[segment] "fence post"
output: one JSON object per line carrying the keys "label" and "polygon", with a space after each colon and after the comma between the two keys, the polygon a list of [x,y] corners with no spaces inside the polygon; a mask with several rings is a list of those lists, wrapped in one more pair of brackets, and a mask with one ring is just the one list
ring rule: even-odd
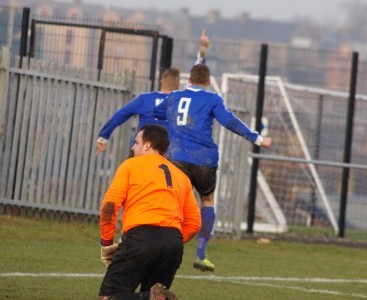
{"label": "fence post", "polygon": [[[316,148],[315,146],[314,156],[316,160],[319,160],[320,156],[319,154],[320,150],[321,137],[322,123],[323,109],[324,95],[319,95],[319,101],[317,119],[316,134],[315,138],[316,142]],[[312,183],[311,204],[311,217],[309,226],[314,226],[316,207],[316,202],[317,198],[316,194],[317,186],[313,177],[312,178]],[[317,164],[315,167],[317,171]]]}
{"label": "fence post", "polygon": [[166,36],[161,36],[162,40],[161,51],[159,66],[160,66],[160,72],[162,72],[171,67],[172,62],[173,44],[173,38]]}
{"label": "fence post", "polygon": [[[355,101],[357,81],[358,67],[358,52],[353,52],[352,61],[350,81],[349,98],[348,104],[347,121],[345,135],[344,148],[344,152],[343,163],[351,163],[351,155],[353,131],[354,110],[355,106]],[[342,181],[340,201],[339,216],[339,228],[338,237],[344,237],[345,231],[345,220],[347,201],[348,189],[349,171],[350,171],[348,167],[344,167],[342,175]]]}
{"label": "fence post", "polygon": [[155,77],[157,60],[158,48],[158,42],[159,36],[158,32],[155,32],[153,35],[153,46],[151,57],[150,75],[151,85],[151,91],[154,91],[155,89],[155,81],[156,75]]}
{"label": "fence post", "polygon": [[[260,133],[262,115],[263,111],[263,107],[265,91],[265,84],[267,63],[268,45],[263,43],[261,47],[261,52],[259,66],[259,78],[257,95],[256,116],[256,130]],[[253,233],[253,229],[255,217],[255,203],[256,199],[257,179],[257,175],[259,164],[259,158],[253,158],[251,172],[250,186],[249,197],[248,214],[247,225],[247,233]],[[260,151],[260,147],[255,145],[253,147],[253,152],[257,155]]]}
{"label": "fence post", "polygon": [[158,89],[161,89],[161,85],[160,81],[162,76],[162,73],[167,69],[171,67],[172,60],[173,44],[173,39],[167,36],[161,36],[162,40],[161,51],[159,66],[159,72]]}
{"label": "fence post", "polygon": [[27,54],[27,42],[29,26],[30,8],[23,8],[22,19],[21,31],[20,46],[19,50],[20,60],[19,66],[22,67],[22,63],[23,59]]}
{"label": "fence post", "polygon": [[2,139],[4,132],[4,117],[6,102],[8,86],[9,69],[10,63],[10,49],[7,47],[1,47],[0,50],[0,140]]}

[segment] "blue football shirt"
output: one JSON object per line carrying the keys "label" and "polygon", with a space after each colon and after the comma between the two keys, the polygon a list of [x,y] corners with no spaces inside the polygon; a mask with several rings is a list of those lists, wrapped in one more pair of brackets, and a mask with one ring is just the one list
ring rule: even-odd
{"label": "blue football shirt", "polygon": [[170,146],[167,153],[167,158],[172,160],[181,161],[203,166],[217,167],[219,158],[218,147],[215,143],[212,136],[213,124],[215,118],[222,126],[254,143],[258,136],[258,132],[252,130],[243,122],[227,109],[221,96],[215,93],[210,92],[196,86],[192,86],[180,91],[175,91],[168,95],[160,105],[155,108],[154,113],[154,117],[167,120],[170,139]]}
{"label": "blue football shirt", "polygon": [[152,113],[155,107],[160,104],[167,95],[167,94],[157,91],[152,92],[140,94],[129,103],[116,112],[110,119],[103,127],[98,135],[108,140],[114,129],[119,126],[125,122],[134,115],[138,115],[139,120],[137,132],[141,126],[145,124],[158,124],[167,127],[167,120],[159,120],[153,117]]}

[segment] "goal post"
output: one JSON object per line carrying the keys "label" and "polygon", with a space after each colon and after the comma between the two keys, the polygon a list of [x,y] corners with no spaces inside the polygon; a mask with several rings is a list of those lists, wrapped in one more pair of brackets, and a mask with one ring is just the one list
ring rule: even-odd
{"label": "goal post", "polygon": [[[278,124],[272,124],[267,117],[269,124],[266,128],[270,135],[281,136],[289,138],[290,136],[293,138],[288,140],[291,147],[295,149],[295,153],[297,157],[305,159],[307,162],[312,160],[309,148],[305,136],[310,134],[310,132],[303,132],[293,108],[285,85],[280,77],[267,76],[266,81],[265,90],[266,98],[273,98],[271,105],[277,108],[268,111],[269,104],[265,103],[264,110],[264,116],[266,117],[270,114],[277,114],[277,117],[272,117],[273,121],[278,117]],[[325,191],[323,183],[316,168],[315,164],[310,162],[299,167],[301,172],[306,173],[311,185],[314,185],[318,195],[321,200],[324,210],[329,221],[335,232],[337,232],[338,227],[332,206]],[[223,74],[222,78],[223,82],[222,85],[224,92],[223,94],[229,93],[233,93],[236,87],[239,94],[244,91],[251,93],[253,100],[255,94],[258,81],[258,75],[236,74]],[[272,200],[279,207],[278,202],[275,197],[267,197],[268,201]],[[281,135],[273,132],[277,130],[279,131],[283,130],[286,134]],[[278,214],[279,222],[282,218],[281,215]],[[254,112],[255,106],[255,100],[252,107]],[[287,206],[287,203],[283,203],[283,207]],[[288,198],[283,195],[279,198]],[[276,138],[273,144],[277,144]],[[285,152],[281,155],[287,155]]]}

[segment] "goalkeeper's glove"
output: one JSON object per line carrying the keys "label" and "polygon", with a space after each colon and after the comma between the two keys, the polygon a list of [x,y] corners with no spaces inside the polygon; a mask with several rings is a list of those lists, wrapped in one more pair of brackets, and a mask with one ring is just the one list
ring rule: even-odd
{"label": "goalkeeper's glove", "polygon": [[111,264],[112,259],[117,248],[118,244],[114,243],[112,245],[106,246],[101,246],[101,260],[103,264],[107,267]]}

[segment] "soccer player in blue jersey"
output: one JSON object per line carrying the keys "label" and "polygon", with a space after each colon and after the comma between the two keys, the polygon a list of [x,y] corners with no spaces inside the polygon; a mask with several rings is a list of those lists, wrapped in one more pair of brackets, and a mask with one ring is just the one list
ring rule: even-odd
{"label": "soccer player in blue jersey", "polygon": [[[161,80],[161,86],[160,90],[147,93],[140,94],[129,103],[116,112],[103,127],[100,132],[97,141],[97,150],[96,155],[97,155],[106,150],[107,143],[114,129],[121,125],[134,115],[139,115],[139,122],[137,128],[137,133],[143,124],[158,124],[167,127],[167,121],[158,120],[152,117],[152,113],[155,107],[171,92],[179,88],[180,80],[180,70],[176,68],[170,68],[163,72]],[[209,39],[204,28],[200,38],[200,45],[197,60],[194,64],[205,63],[205,59],[206,51],[209,45]]]}
{"label": "soccer player in blue jersey", "polygon": [[198,244],[196,252],[197,259],[194,263],[194,267],[203,271],[214,271],[215,267],[206,256],[206,246],[210,238],[215,221],[214,198],[214,192],[216,185],[216,173],[219,157],[218,147],[214,142],[212,136],[213,122],[215,118],[222,126],[254,143],[259,146],[267,147],[271,146],[271,138],[262,136],[257,132],[252,130],[225,107],[223,99],[217,94],[206,90],[210,84],[210,70],[205,64],[199,64],[192,67],[189,80],[191,85],[184,90],[171,92],[153,112],[154,117],[167,120],[170,139],[170,146],[167,153],[167,158],[185,172],[200,195],[201,199],[201,210],[202,226],[198,238]]}

